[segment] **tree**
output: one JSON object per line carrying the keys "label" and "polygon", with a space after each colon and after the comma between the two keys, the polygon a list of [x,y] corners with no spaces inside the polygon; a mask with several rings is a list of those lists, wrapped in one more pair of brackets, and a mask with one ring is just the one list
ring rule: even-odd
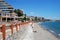
{"label": "tree", "polygon": [[27,21],[31,20],[29,19],[31,18],[26,18]]}
{"label": "tree", "polygon": [[24,17],[25,22],[26,21],[26,17]]}
{"label": "tree", "polygon": [[19,9],[15,9],[14,12],[18,14],[16,15],[20,16],[18,17],[23,16],[23,11]]}

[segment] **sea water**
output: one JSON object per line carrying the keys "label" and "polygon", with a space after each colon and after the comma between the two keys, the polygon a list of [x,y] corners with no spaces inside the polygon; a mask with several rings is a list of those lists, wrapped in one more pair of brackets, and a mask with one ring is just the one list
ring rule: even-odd
{"label": "sea water", "polygon": [[43,26],[41,27],[43,27],[55,35],[60,38],[60,22],[43,22],[39,24]]}

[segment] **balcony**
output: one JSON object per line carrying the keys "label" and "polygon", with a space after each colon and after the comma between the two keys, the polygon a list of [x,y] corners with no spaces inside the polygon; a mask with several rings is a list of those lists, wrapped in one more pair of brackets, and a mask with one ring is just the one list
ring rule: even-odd
{"label": "balcony", "polygon": [[1,17],[10,17],[10,13],[7,14],[6,12],[5,14],[1,14]]}

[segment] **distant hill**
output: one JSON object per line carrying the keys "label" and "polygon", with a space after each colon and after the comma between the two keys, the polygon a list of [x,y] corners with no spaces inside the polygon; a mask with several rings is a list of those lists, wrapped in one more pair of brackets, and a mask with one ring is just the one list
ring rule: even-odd
{"label": "distant hill", "polygon": [[60,20],[54,20],[59,22],[60,22]]}

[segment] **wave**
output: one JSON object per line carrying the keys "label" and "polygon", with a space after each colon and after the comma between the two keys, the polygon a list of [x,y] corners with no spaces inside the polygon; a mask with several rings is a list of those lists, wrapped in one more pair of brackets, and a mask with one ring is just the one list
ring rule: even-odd
{"label": "wave", "polygon": [[48,31],[51,33],[56,36],[56,37],[60,39],[60,34],[58,34],[52,30],[51,30],[47,28],[44,29]]}
{"label": "wave", "polygon": [[58,38],[60,39],[60,34],[58,34],[54,31],[47,28],[45,28],[45,29],[54,35]]}
{"label": "wave", "polygon": [[57,34],[52,30],[48,30],[51,32]]}
{"label": "wave", "polygon": [[58,34],[59,35],[60,37],[60,34]]}
{"label": "wave", "polygon": [[44,29],[48,31],[54,35],[58,38],[60,39],[60,34],[58,34],[54,31],[50,29],[43,26],[42,26]]}

